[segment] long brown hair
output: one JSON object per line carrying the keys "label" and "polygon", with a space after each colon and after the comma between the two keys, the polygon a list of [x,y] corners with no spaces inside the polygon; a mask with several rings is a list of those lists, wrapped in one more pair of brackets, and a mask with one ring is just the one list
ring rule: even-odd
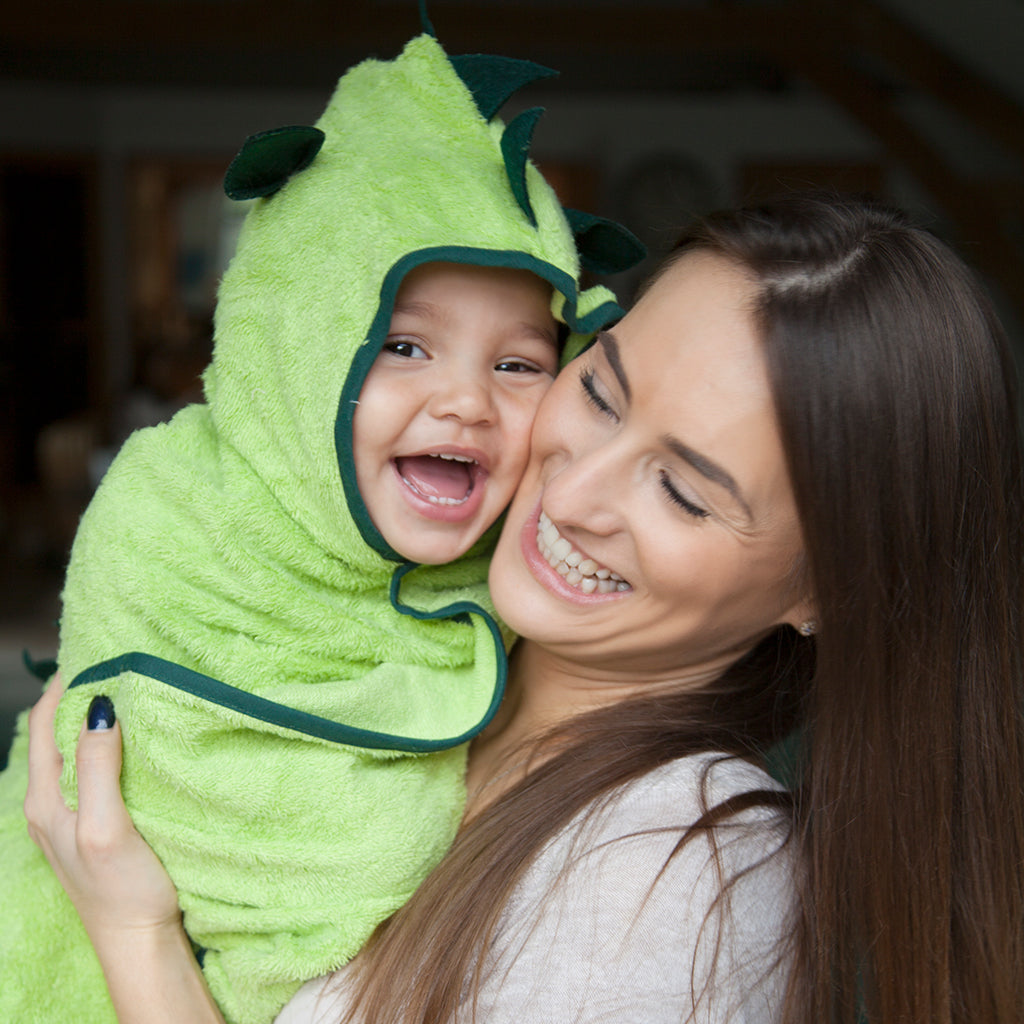
{"label": "long brown hair", "polygon": [[894,212],[863,203],[798,196],[766,208],[712,217],[686,241],[688,247],[710,248],[745,266],[760,283],[759,318],[820,621],[815,677],[806,711],[807,762],[795,807],[803,861],[799,951],[791,995],[795,1021],[892,1022],[1019,1022],[1024,1010],[1024,746],[1021,642],[1022,492],[1014,366],[1001,328],[974,276],[947,247]]}
{"label": "long brown hair", "polygon": [[[972,276],[948,249],[895,214],[863,203],[802,197],[708,218],[685,237],[679,251],[710,250],[737,262],[760,282],[758,310],[789,469],[806,540],[806,570],[821,624],[814,641],[781,627],[704,691],[637,699],[574,718],[549,740],[558,751],[461,831],[449,855],[362,954],[352,1013],[381,1024],[447,1021],[478,982],[489,940],[515,884],[546,841],[615,788],[676,757],[714,749],[756,760],[799,726],[802,770],[788,809],[798,847],[798,930],[779,943],[794,959],[785,1017],[792,1022],[854,1023],[1017,1021],[1024,1003],[1024,745],[1021,714],[1020,590],[1022,493],[1012,366],[999,325]],[[695,827],[709,829],[749,802],[781,803],[776,795],[759,792],[707,813]]]}

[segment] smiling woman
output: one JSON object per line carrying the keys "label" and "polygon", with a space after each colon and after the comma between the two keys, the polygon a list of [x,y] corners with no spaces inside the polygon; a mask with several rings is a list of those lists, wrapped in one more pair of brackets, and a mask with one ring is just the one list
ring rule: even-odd
{"label": "smiling woman", "polygon": [[[307,984],[279,1016],[280,1024],[571,1021],[832,1024],[1016,1023],[1024,1000],[1024,739],[1021,636],[1022,486],[1012,362],[1000,328],[973,276],[946,247],[893,212],[857,202],[801,197],[712,217],[698,225],[627,316],[560,374],[540,405],[523,483],[510,510],[489,577],[497,609],[522,635],[511,660],[507,701],[470,749],[467,813],[449,854],[345,971]],[[217,1020],[199,995],[165,877],[133,832],[117,797],[117,732],[84,734],[80,752],[99,766],[83,783],[79,830],[97,825],[85,808],[100,805],[117,826],[104,858],[77,848],[51,854],[120,991],[141,979],[171,994],[160,1007],[129,1004],[124,1021]],[[47,705],[32,723],[40,775],[36,832],[44,846],[76,825],[47,785]],[[788,791],[766,773],[772,751],[787,738],[800,749]],[[118,887],[122,903],[112,911],[99,879]],[[130,936],[134,957],[118,959]]]}
{"label": "smiling woman", "polygon": [[[699,253],[684,257],[660,277],[625,319],[558,379],[535,421],[532,460],[512,507],[490,571],[491,595],[511,626],[522,635],[634,682],[665,680],[676,686],[696,685],[713,678],[779,625],[800,626],[814,611],[796,573],[803,546],[758,333],[751,315],[756,287],[747,273],[724,259]],[[629,590],[589,593],[560,574],[538,547],[538,520],[542,514],[565,545],[629,583]]]}
{"label": "smiling woman", "polygon": [[[1024,741],[1021,633],[1022,489],[1013,367],[1004,335],[981,289],[954,253],[896,213],[859,202],[796,196],[758,209],[723,213],[698,224],[623,321],[562,372],[539,409],[527,474],[510,511],[489,576],[496,607],[523,636],[515,652],[507,702],[470,753],[470,815],[447,858],[338,984],[345,1020],[412,1021],[553,1019],[639,1021],[929,1022],[1016,1021],[1024,1001]],[[722,769],[764,759],[786,737],[801,739],[791,794],[760,774],[723,776]]]}

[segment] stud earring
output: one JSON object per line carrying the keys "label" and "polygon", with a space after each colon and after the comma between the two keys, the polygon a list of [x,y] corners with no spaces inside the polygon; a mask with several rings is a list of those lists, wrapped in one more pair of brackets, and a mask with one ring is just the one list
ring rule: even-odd
{"label": "stud earring", "polygon": [[813,636],[818,630],[818,623],[816,619],[811,618],[804,621],[797,627],[797,631],[801,636],[808,637]]}

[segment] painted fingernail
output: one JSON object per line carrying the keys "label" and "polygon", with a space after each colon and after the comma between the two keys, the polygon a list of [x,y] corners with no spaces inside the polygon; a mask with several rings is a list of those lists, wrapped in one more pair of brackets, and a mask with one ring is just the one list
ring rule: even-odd
{"label": "painted fingernail", "polygon": [[91,701],[87,715],[87,730],[92,731],[101,731],[111,729],[116,721],[113,703],[106,695],[97,695]]}

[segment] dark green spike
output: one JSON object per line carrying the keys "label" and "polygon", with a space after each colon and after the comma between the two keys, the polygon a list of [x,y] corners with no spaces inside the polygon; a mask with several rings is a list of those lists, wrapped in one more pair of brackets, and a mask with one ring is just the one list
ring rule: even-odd
{"label": "dark green spike", "polygon": [[283,186],[290,176],[308,166],[322,147],[326,135],[319,129],[309,126],[287,126],[250,136],[230,165],[225,176],[224,189],[228,197],[234,200],[244,200],[271,195]]}
{"label": "dark green spike", "polygon": [[27,650],[23,650],[22,655],[22,659],[26,668],[33,676],[42,681],[47,682],[56,672],[58,667],[55,659],[33,659]]}
{"label": "dark green spike", "polygon": [[532,226],[536,227],[537,221],[530,201],[526,179],[526,168],[532,135],[536,124],[544,110],[538,107],[523,112],[508,124],[502,136],[501,147],[506,170],[513,193],[520,207],[526,215]]}
{"label": "dark green spike", "polygon": [[611,274],[627,270],[639,263],[646,255],[647,251],[643,243],[625,227],[613,221],[577,210],[565,208],[565,213],[574,236],[582,265],[593,272],[600,274]]}
{"label": "dark green spike", "polygon": [[510,97],[519,89],[532,82],[556,76],[558,72],[530,61],[483,54],[472,54],[449,58],[456,72],[470,91],[482,116],[489,121]]}
{"label": "dark green spike", "polygon": [[436,39],[436,33],[427,12],[427,5],[426,0],[420,0],[418,5],[422,29],[425,33]]}

